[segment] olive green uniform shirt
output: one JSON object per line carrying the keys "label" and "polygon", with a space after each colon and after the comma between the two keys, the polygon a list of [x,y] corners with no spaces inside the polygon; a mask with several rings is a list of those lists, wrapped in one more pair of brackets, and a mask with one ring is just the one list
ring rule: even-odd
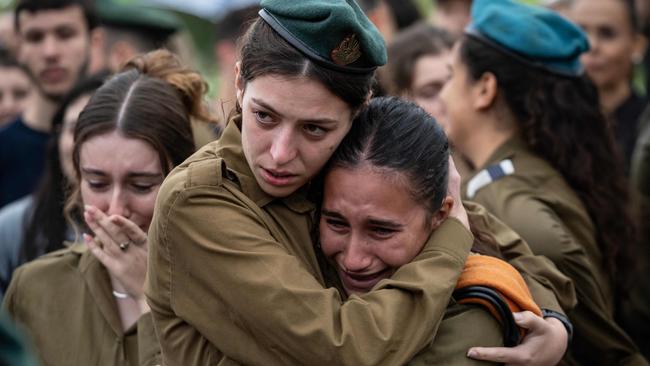
{"label": "olive green uniform shirt", "polygon": [[[492,166],[508,159],[512,162],[513,172],[480,187],[470,199],[480,203],[523,237],[536,254],[544,255],[554,262],[561,271],[574,281],[578,303],[575,309],[568,314],[575,331],[572,345],[564,361],[570,364],[578,362],[585,365],[647,364],[630,339],[614,320],[614,305],[612,281],[601,265],[603,257],[596,240],[596,230],[582,202],[559,173],[545,161],[531,152],[521,140],[513,138],[497,149],[483,168]],[[473,181],[481,172],[464,182],[462,192],[466,194]]]}
{"label": "olive green uniform shirt", "polygon": [[[168,365],[302,365],[306,364],[357,365],[403,365],[431,341],[447,309],[450,298],[473,241],[471,234],[456,219],[449,219],[431,236],[420,254],[410,263],[402,267],[389,279],[381,281],[372,292],[343,301],[337,289],[326,287],[312,240],[315,206],[300,191],[281,199],[270,197],[259,188],[243,155],[238,116],[226,126],[220,140],[207,145],[171,173],[161,187],[149,233],[150,245],[148,274],[145,289],[161,344],[164,361]],[[552,291],[540,286],[552,298]]]}
{"label": "olive green uniform shirt", "polygon": [[16,322],[24,326],[36,349],[43,365],[59,366],[82,365],[103,365],[146,366],[160,364],[160,351],[150,314],[143,314],[136,324],[125,332],[122,328],[108,273],[105,268],[86,248],[85,244],[77,244],[72,247],[54,252],[19,267],[15,272],[3,302],[3,306]]}

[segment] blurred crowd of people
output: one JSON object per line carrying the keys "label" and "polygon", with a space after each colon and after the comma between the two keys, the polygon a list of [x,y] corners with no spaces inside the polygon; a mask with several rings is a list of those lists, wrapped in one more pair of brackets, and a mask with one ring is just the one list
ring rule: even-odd
{"label": "blurred crowd of people", "polygon": [[[197,269],[180,271],[185,282],[204,275],[196,286],[152,275],[187,267],[193,257],[183,258],[166,240],[204,243],[203,231],[184,233],[180,227],[207,221],[208,229],[224,222],[243,233],[227,237],[234,242],[261,233],[206,207],[216,195],[235,207],[244,194],[262,208],[275,197],[293,197],[294,191],[325,185],[321,229],[338,231],[344,220],[328,183],[350,194],[356,185],[383,168],[363,170],[349,157],[371,153],[338,150],[329,163],[315,152],[305,152],[305,166],[316,163],[312,176],[324,181],[285,192],[259,182],[280,182],[290,173],[275,171],[247,177],[243,165],[256,165],[247,149],[246,118],[269,124],[279,104],[288,105],[286,114],[312,114],[314,120],[333,120],[342,115],[372,125],[373,118],[427,120],[425,114],[395,112],[391,103],[410,102],[427,112],[443,129],[429,131],[436,144],[450,146],[461,180],[456,206],[440,204],[445,220],[462,199],[478,202],[488,210],[465,204],[474,238],[483,238],[473,225],[491,232],[505,259],[521,272],[544,318],[556,318],[564,336],[572,336],[564,364],[647,364],[650,349],[650,255],[650,0],[542,0],[529,14],[556,43],[533,45],[528,37],[484,40],[496,20],[475,17],[482,0],[434,0],[432,14],[424,14],[420,3],[412,0],[377,0],[337,1],[362,11],[382,37],[388,62],[372,61],[377,73],[365,78],[344,64],[341,76],[328,77],[299,63],[293,75],[281,58],[319,59],[285,38],[287,50],[278,49],[274,59],[263,60],[265,49],[254,44],[276,40],[268,32],[285,37],[269,18],[286,25],[298,5],[289,0],[243,1],[213,23],[211,51],[217,88],[210,92],[189,43],[187,19],[168,9],[114,0],[18,0],[14,10],[0,15],[0,299],[5,295],[0,323],[0,364],[20,365],[43,364],[156,364],[166,349],[174,351],[170,364],[206,364],[220,360],[261,360],[275,354],[257,343],[237,346],[210,338],[232,333],[233,339],[245,339],[246,322],[209,297],[166,300],[173,287],[208,289],[207,280],[236,288],[204,267],[211,262],[193,262]],[[186,332],[167,312],[201,323],[212,317],[192,314],[192,302],[204,302],[218,313],[213,319],[234,319],[219,332],[204,324],[193,324],[194,332]],[[209,190],[184,199],[170,185],[185,186],[188,192],[213,184],[214,178],[203,173],[208,169],[221,179],[233,179],[241,191],[224,198]],[[274,223],[307,209],[303,202],[287,200],[288,213],[261,214],[257,222],[276,238]],[[411,148],[386,152],[385,166],[407,171],[388,155],[413,154],[407,158],[420,159]],[[225,149],[223,165],[209,165],[205,145]],[[551,60],[565,48],[577,61],[569,70]],[[349,139],[376,132],[352,130],[349,136],[322,150],[334,151],[336,145],[355,146]],[[262,283],[250,258],[245,281]],[[328,258],[335,251],[322,232],[319,243]],[[313,239],[320,215],[312,216],[305,237]],[[336,167],[354,167],[367,175],[347,177]],[[355,292],[340,271],[344,300]],[[199,258],[209,251],[202,243],[187,252]],[[454,328],[449,307],[439,330]],[[357,84],[358,101],[343,100]],[[274,158],[285,153],[282,146],[268,148]],[[293,138],[278,134],[273,137],[289,146]],[[544,260],[520,259],[519,255],[544,255]],[[247,159],[224,162],[244,150]],[[219,253],[228,258],[236,249],[225,246]],[[371,146],[381,156],[381,149],[399,140]],[[518,13],[510,13],[505,21],[516,25]],[[322,266],[319,255],[304,260]],[[243,302],[237,304],[248,312],[257,309]],[[218,343],[233,353],[209,348]],[[256,29],[265,20],[273,30]],[[235,123],[243,136],[233,140]],[[76,308],[94,308],[91,312],[69,312]],[[483,328],[483,319],[466,317]],[[300,81],[320,80],[315,87]],[[498,361],[487,350],[484,359]],[[274,301],[274,297],[259,296],[260,301]],[[363,91],[372,89],[373,103]],[[316,174],[328,168],[327,179]],[[371,41],[356,39],[364,48]],[[243,355],[258,352],[258,359]],[[287,365],[302,360],[284,359]],[[307,336],[316,330],[301,329]],[[441,153],[424,149],[421,154]]]}

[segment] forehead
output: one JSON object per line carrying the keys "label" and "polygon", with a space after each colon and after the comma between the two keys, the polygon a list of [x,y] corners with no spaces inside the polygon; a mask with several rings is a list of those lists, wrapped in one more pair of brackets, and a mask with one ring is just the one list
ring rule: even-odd
{"label": "forehead", "polygon": [[326,175],[325,184],[325,197],[324,204],[327,208],[332,209],[331,205],[343,205],[347,208],[351,208],[356,212],[373,212],[377,215],[394,216],[398,217],[414,208],[421,208],[419,204],[412,199],[407,178],[404,174],[391,170],[379,169],[365,164],[360,167],[350,168],[344,168],[336,167],[329,170]]}
{"label": "forehead", "polygon": [[571,9],[570,16],[577,22],[582,24],[599,23],[605,22],[610,23],[617,23],[622,25],[626,24],[629,25],[628,10],[624,0],[577,0]]}
{"label": "forehead", "polygon": [[20,26],[20,34],[29,31],[39,30],[44,31],[61,27],[86,28],[86,20],[81,5],[72,5],[58,9],[45,9],[34,12],[27,10],[21,11],[18,17]]}
{"label": "forehead", "polygon": [[264,102],[286,117],[298,120],[316,118],[327,118],[335,120],[348,119],[351,111],[348,105],[341,99],[328,90],[322,83],[307,77],[285,77],[273,75],[263,75],[255,78],[247,83],[244,96]]}
{"label": "forehead", "polygon": [[437,55],[424,55],[418,58],[415,63],[413,79],[416,87],[420,85],[428,83],[432,81],[444,81],[448,73],[448,64],[450,60],[451,51],[445,51]]}
{"label": "forehead", "polygon": [[140,139],[124,137],[117,130],[92,137],[83,143],[80,149],[79,155],[80,163],[82,169],[96,169],[112,175],[122,175],[134,172],[144,172],[157,173],[162,172],[158,153],[150,144]]}

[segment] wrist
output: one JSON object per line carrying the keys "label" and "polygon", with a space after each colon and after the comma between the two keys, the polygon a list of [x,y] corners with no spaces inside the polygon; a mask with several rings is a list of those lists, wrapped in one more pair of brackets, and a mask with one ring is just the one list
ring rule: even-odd
{"label": "wrist", "polygon": [[555,311],[546,309],[542,309],[542,315],[545,320],[548,320],[558,322],[565,328],[567,335],[567,341],[570,345],[573,335],[573,326],[569,319],[563,314]]}

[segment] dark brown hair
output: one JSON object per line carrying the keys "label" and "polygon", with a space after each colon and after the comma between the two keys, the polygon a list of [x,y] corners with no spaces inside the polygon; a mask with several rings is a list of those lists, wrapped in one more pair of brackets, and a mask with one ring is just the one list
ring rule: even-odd
{"label": "dark brown hair", "polygon": [[374,74],[356,74],[339,72],[322,67],[312,61],[295,48],[290,45],[259,17],[251,26],[240,41],[240,60],[241,64],[240,73],[243,82],[248,82],[260,76],[271,75],[290,77],[306,77],[322,83],[328,90],[341,99],[355,112],[366,102],[370,94],[374,81]]}
{"label": "dark brown hair", "polygon": [[622,169],[622,157],[615,145],[611,128],[600,110],[597,89],[586,76],[576,77],[564,77],[536,70],[466,35],[461,41],[460,58],[467,67],[471,78],[477,81],[486,71],[496,76],[501,97],[517,121],[521,135],[529,147],[559,171],[584,204],[596,228],[597,240],[605,261],[600,264],[617,284],[620,291],[624,291],[629,285],[632,258],[629,249],[635,242],[634,222],[627,206],[629,202],[629,191]]}
{"label": "dark brown hair", "polygon": [[[206,109],[202,99],[208,86],[199,74],[184,67],[175,55],[165,50],[157,50],[135,58],[125,65],[122,72],[114,76],[96,91],[80,115],[74,133],[73,162],[78,182],[80,178],[79,162],[81,146],[90,138],[118,130],[124,137],[140,139],[148,143],[158,152],[163,173],[167,175],[173,167],[181,163],[195,151],[190,118],[213,122],[214,118]],[[80,201],[78,185],[68,203],[68,215]]]}

